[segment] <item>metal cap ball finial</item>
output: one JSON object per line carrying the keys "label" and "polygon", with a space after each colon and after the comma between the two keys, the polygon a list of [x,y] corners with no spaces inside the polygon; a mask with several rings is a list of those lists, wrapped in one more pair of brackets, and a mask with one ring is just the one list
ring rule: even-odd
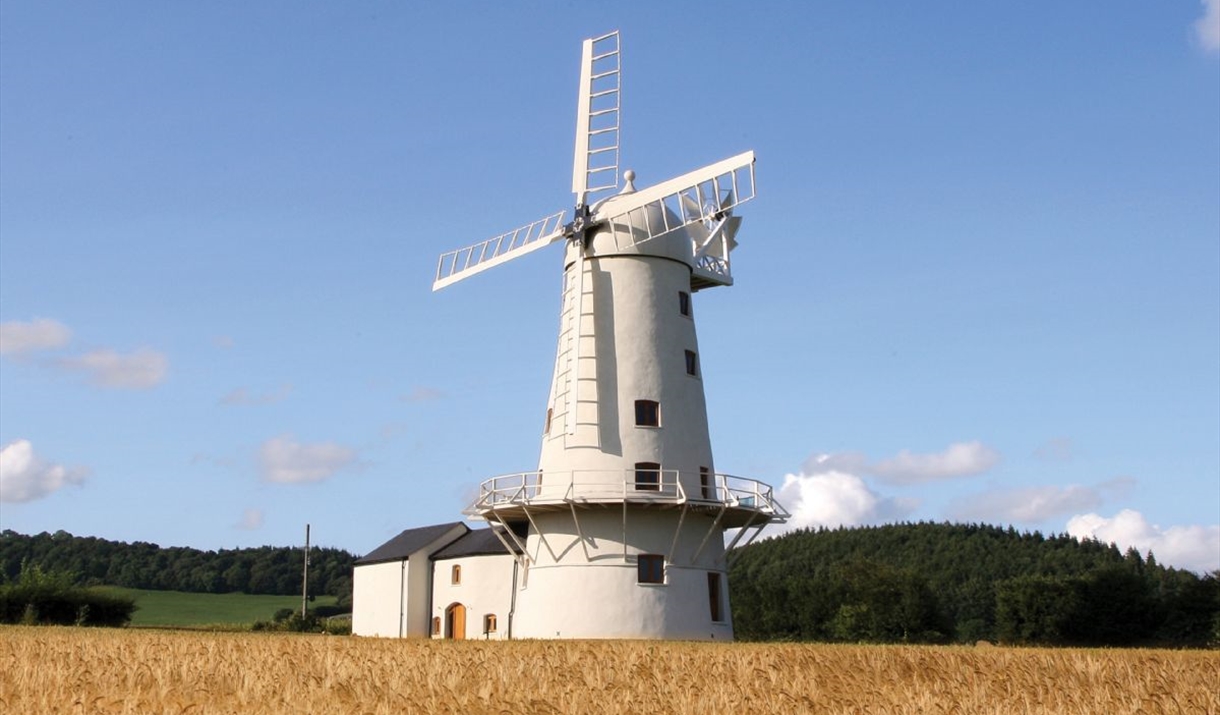
{"label": "metal cap ball finial", "polygon": [[623,193],[635,192],[635,188],[633,183],[636,177],[635,170],[627,169],[623,174],[623,178],[625,182],[625,185],[623,189]]}

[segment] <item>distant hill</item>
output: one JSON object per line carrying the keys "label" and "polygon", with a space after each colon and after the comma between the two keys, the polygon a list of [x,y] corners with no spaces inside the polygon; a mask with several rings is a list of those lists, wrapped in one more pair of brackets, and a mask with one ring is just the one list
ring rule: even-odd
{"label": "distant hill", "polygon": [[1220,644],[1220,581],[1215,573],[1204,576],[1158,565],[1153,556],[1069,536],[1028,533],[986,525],[918,523],[872,527],[795,531],[736,550],[729,576],[735,632],[741,639],[896,642],[974,642],[978,640],[1048,644],[1208,646]]}
{"label": "distant hill", "polygon": [[[78,537],[63,531],[26,536],[6,529],[0,536],[0,580],[12,582],[20,575],[23,560],[46,571],[71,573],[80,585],[107,585],[138,589],[179,591],[197,593],[241,593],[277,595],[300,595],[302,586],[303,547],[268,547],[207,551],[184,547],[163,547],[147,542],[124,543],[92,537]],[[356,556],[343,549],[310,548],[310,593],[334,595],[342,602],[350,602],[352,569]]]}

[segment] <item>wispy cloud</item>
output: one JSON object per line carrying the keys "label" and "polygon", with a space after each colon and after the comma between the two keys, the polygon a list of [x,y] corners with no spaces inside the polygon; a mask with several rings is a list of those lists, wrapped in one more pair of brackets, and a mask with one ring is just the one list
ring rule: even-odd
{"label": "wispy cloud", "polygon": [[232,348],[235,343],[233,337],[226,335],[218,335],[213,338],[212,342],[215,347],[226,350]]}
{"label": "wispy cloud", "polygon": [[1110,519],[1095,513],[1079,514],[1068,520],[1066,529],[1069,534],[1079,539],[1094,538],[1106,543],[1113,543],[1121,549],[1133,547],[1142,553],[1152,552],[1159,563],[1204,573],[1220,569],[1220,525],[1193,525],[1162,527],[1152,524],[1137,510],[1123,509]]}
{"label": "wispy cloud", "polygon": [[416,403],[441,399],[446,395],[443,392],[434,388],[420,386],[415,388],[408,394],[401,396],[402,401],[410,403]]}
{"label": "wispy cloud", "polygon": [[1202,0],[1204,15],[1194,23],[1195,36],[1201,48],[1208,52],[1220,52],[1220,0]]}
{"label": "wispy cloud", "polygon": [[984,473],[999,462],[1000,456],[995,450],[977,441],[952,444],[942,452],[924,454],[914,453],[904,450],[892,458],[868,465],[867,470],[884,482],[895,484],[915,484],[973,476]]}
{"label": "wispy cloud", "polygon": [[21,356],[34,352],[59,348],[68,344],[72,335],[71,330],[60,322],[49,319],[35,319],[28,322],[12,321],[0,323],[0,355]]}
{"label": "wispy cloud", "polygon": [[102,348],[79,356],[60,359],[54,363],[59,369],[84,373],[89,382],[100,387],[120,389],[149,389],[163,382],[168,373],[168,359],[163,353],[147,348],[141,348],[127,354],[122,354],[112,349]]}
{"label": "wispy cloud", "polygon": [[[39,363],[42,367],[68,372],[82,373],[91,384],[102,387],[120,389],[148,389],[162,383],[168,374],[169,361],[164,353],[146,347],[124,354],[106,346],[77,355],[44,360]],[[28,322],[11,321],[0,324],[0,354],[21,359],[37,352],[63,348],[72,340],[72,331],[62,323],[48,319],[36,319]]]}
{"label": "wispy cloud", "polygon": [[314,483],[324,481],[344,469],[354,466],[357,462],[357,453],[351,448],[332,442],[305,444],[299,443],[290,435],[282,435],[263,442],[259,455],[259,465],[263,478],[268,481],[280,483]]}
{"label": "wispy cloud", "polygon": [[950,502],[946,515],[953,520],[1033,524],[1088,509],[1096,509],[1108,500],[1125,495],[1134,483],[1134,479],[1123,477],[1092,485],[1048,485],[994,490],[959,497]]}
{"label": "wispy cloud", "polygon": [[1064,437],[1055,437],[1036,448],[1033,452],[1034,457],[1043,461],[1060,462],[1070,461],[1074,455],[1074,447],[1073,442],[1070,438]]}
{"label": "wispy cloud", "polygon": [[978,475],[995,465],[1000,459],[999,453],[978,441],[951,444],[945,450],[935,453],[914,453],[903,449],[895,457],[874,461],[858,451],[813,455],[803,464],[799,473],[786,475],[777,496],[793,516],[784,528],[788,529],[815,526],[837,527],[880,523],[904,519],[915,511],[920,503],[918,499],[885,496],[872,489],[863,477],[870,476],[883,484],[905,486]]}
{"label": "wispy cloud", "polygon": [[236,525],[236,528],[249,531],[256,530],[262,527],[264,522],[264,514],[261,510],[253,508],[246,508],[243,512],[241,517]]}
{"label": "wispy cloud", "polygon": [[1096,508],[1103,503],[1102,494],[1097,488],[1079,485],[1058,486],[1047,485],[981,493],[957,498],[951,501],[946,514],[953,520],[1012,523],[1035,523],[1084,509]]}
{"label": "wispy cloud", "polygon": [[19,439],[0,449],[0,502],[19,503],[32,501],[46,497],[67,485],[82,485],[88,475],[89,469],[76,467],[72,468],[46,461],[36,455],[30,442],[24,439]]}
{"label": "wispy cloud", "polygon": [[293,389],[292,384],[284,384],[274,391],[254,394],[244,387],[236,388],[228,393],[219,400],[218,404],[226,406],[253,406],[273,404],[283,401],[290,395]]}

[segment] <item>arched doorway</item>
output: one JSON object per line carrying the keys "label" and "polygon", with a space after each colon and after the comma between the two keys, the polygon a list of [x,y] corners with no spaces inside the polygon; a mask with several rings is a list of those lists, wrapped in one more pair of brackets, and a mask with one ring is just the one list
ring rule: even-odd
{"label": "arched doorway", "polygon": [[447,608],[445,612],[445,637],[452,639],[466,639],[466,634],[465,626],[466,622],[466,608],[461,603],[454,603]]}

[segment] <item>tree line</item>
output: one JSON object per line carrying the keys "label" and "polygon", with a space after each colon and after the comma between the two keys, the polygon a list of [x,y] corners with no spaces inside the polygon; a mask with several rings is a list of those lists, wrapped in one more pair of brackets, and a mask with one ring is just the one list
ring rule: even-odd
{"label": "tree line", "polygon": [[[981,640],[1019,644],[1220,647],[1220,572],[1203,575],[1159,565],[1154,556],[1064,534],[1047,536],[987,525],[919,523],[857,528],[798,530],[733,551],[729,579],[735,632],[740,639],[851,642],[969,643]],[[51,574],[67,574],[76,586],[111,585],[145,589],[216,593],[236,592],[287,595],[300,593],[303,548],[271,547],[211,551],[74,536],[64,531],[27,536],[8,530],[0,533],[0,585],[17,585],[24,565]],[[337,595],[341,604],[350,604],[354,555],[338,548],[310,548],[310,593]]]}
{"label": "tree line", "polygon": [[[204,551],[187,547],[161,547],[153,543],[142,542],[124,543],[93,537],[80,537],[61,531],[30,536],[6,530],[0,534],[0,584],[18,582],[24,564],[36,565],[44,572],[70,575],[75,584],[81,586],[110,585],[141,589],[212,593],[242,592],[252,594],[292,595],[302,593],[303,547],[263,547],[212,551]],[[310,547],[309,590],[311,594],[335,595],[344,603],[350,603],[353,566],[356,556],[343,549]]]}
{"label": "tree line", "polygon": [[1214,647],[1220,645],[1220,572],[1203,575],[1159,565],[1153,556],[1063,534],[1048,536],[985,525],[920,523],[858,528],[799,530],[736,550],[729,575],[735,633],[741,639],[864,642],[972,643],[981,640],[1020,644]]}
{"label": "tree line", "polygon": [[30,625],[123,626],[127,624],[136,608],[134,599],[99,589],[85,588],[75,584],[68,574],[44,572],[39,566],[24,564],[16,580],[0,582],[0,623]]}

